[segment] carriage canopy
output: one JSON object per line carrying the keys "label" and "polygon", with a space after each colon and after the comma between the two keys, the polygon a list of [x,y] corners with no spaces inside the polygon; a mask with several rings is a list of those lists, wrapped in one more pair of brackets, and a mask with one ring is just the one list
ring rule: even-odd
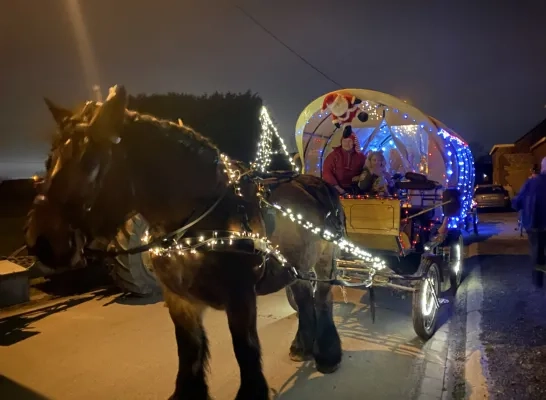
{"label": "carriage canopy", "polygon": [[[358,118],[354,118],[351,124],[360,144],[361,151],[382,151],[387,161],[387,168],[391,174],[411,171],[424,174],[430,179],[441,183],[445,187],[455,187],[461,190],[464,210],[470,206],[472,189],[474,184],[474,168],[472,155],[467,144],[458,134],[441,122],[409,104],[393,96],[376,91],[361,89],[346,89],[335,92],[355,97],[363,101],[357,106],[369,114],[367,122],[361,122]],[[321,110],[327,93],[311,102],[299,116],[296,126],[296,142],[305,173],[321,176],[323,161],[333,148],[339,146],[343,129],[337,129],[332,122],[330,112]]]}

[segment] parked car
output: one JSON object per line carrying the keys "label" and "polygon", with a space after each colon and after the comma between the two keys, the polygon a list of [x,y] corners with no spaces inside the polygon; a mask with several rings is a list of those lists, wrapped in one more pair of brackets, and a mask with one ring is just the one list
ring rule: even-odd
{"label": "parked car", "polygon": [[500,185],[477,185],[475,188],[473,200],[474,200],[478,209],[497,208],[504,208],[508,209],[511,208],[511,202],[509,194],[507,190]]}

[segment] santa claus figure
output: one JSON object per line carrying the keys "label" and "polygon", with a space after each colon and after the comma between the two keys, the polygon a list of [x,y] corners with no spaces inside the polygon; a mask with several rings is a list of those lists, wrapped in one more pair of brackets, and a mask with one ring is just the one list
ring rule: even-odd
{"label": "santa claus figure", "polygon": [[362,122],[366,122],[368,119],[368,114],[360,109],[359,105],[362,101],[354,96],[338,92],[331,92],[323,100],[322,111],[329,110],[332,116],[332,123],[338,128],[344,127],[344,131],[352,132],[351,124],[355,117]]}

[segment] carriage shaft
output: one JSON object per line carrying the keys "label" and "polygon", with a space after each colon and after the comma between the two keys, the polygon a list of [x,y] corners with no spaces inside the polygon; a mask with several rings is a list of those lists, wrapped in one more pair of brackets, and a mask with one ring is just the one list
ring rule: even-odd
{"label": "carriage shaft", "polygon": [[393,289],[406,291],[409,292],[415,292],[416,290],[416,288],[395,284],[389,282],[381,283],[375,283],[374,281],[374,286],[379,287],[377,286],[384,287],[388,287]]}

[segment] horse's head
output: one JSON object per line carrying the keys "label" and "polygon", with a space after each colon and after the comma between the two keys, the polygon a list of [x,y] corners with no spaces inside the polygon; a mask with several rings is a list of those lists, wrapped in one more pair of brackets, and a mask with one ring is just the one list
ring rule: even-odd
{"label": "horse's head", "polygon": [[108,98],[102,105],[89,102],[80,110],[74,113],[68,110],[58,107],[48,100],[46,102],[58,126],[58,134],[54,139],[51,152],[46,165],[46,173],[43,181],[38,187],[38,192],[29,215],[25,229],[25,238],[30,254],[36,255],[41,262],[50,267],[74,266],[83,262],[83,249],[89,233],[85,223],[86,216],[100,192],[102,183],[111,163],[113,146],[120,142],[120,134],[124,121],[127,96],[123,87],[113,87]]}

